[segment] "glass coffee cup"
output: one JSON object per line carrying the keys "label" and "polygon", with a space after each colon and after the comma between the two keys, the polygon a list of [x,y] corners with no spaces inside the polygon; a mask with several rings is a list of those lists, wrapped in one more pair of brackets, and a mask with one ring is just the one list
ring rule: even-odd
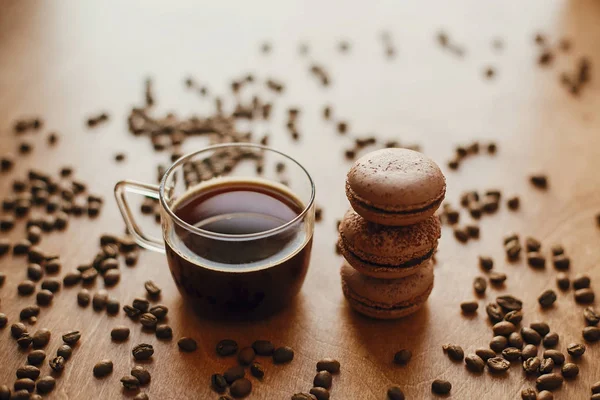
{"label": "glass coffee cup", "polygon": [[[297,161],[282,153],[264,146],[244,143],[232,143],[212,146],[181,157],[165,173],[159,186],[129,181],[119,181],[115,187],[115,196],[126,225],[136,242],[144,248],[166,254],[172,276],[180,292],[202,314],[219,317],[236,316],[255,316],[269,314],[287,305],[299,292],[308,270],[314,226],[314,209],[315,187],[310,175]],[[147,236],[136,222],[126,196],[130,192],[159,200],[161,218],[162,240]]]}

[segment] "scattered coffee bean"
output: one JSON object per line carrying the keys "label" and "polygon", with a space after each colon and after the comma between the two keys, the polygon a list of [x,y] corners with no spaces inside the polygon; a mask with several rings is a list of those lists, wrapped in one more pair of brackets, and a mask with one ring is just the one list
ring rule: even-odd
{"label": "scattered coffee bean", "polygon": [[72,331],[63,335],[62,338],[63,342],[72,346],[73,345],[77,343],[81,337],[81,333],[78,331]]}
{"label": "scattered coffee bean", "polygon": [[81,280],[81,272],[77,271],[73,271],[66,274],[63,279],[63,284],[66,286],[72,286],[80,282]]}
{"label": "scattered coffee bean", "polygon": [[116,269],[111,269],[105,273],[103,277],[105,286],[113,286],[120,281],[120,271]]}
{"label": "scattered coffee bean", "polygon": [[432,382],[432,392],[436,394],[444,395],[449,393],[451,390],[452,386],[450,382],[446,380],[437,379]]}
{"label": "scattered coffee bean", "polygon": [[490,272],[489,277],[490,283],[494,285],[499,286],[503,285],[507,278],[506,274],[505,273],[495,272]]}
{"label": "scattered coffee bean", "polygon": [[228,386],[228,384],[223,375],[219,374],[213,374],[211,377],[211,386],[217,393],[221,393],[225,392]]}
{"label": "scattered coffee bean", "polygon": [[18,338],[17,339],[17,343],[19,346],[20,347],[24,349],[28,348],[31,344],[32,342],[32,338],[30,334],[28,333],[24,333]]}
{"label": "scattered coffee bean", "polygon": [[130,330],[128,327],[120,325],[115,327],[111,330],[111,336],[112,340],[118,341],[122,341],[127,340],[130,334]]}
{"label": "scattered coffee bean", "polygon": [[528,374],[534,374],[538,372],[540,367],[541,362],[539,358],[537,357],[531,357],[526,359],[523,363],[523,367],[524,371]]}
{"label": "scattered coffee bean", "polygon": [[[226,339],[219,341],[216,346],[216,351],[218,355],[224,357],[233,355],[237,353],[238,349],[238,343],[233,340],[229,339]],[[261,354],[259,353],[257,352],[257,354]]]}
{"label": "scattered coffee bean", "polygon": [[462,243],[466,243],[469,239],[469,235],[466,229],[466,228],[459,227],[455,227],[453,231],[455,237],[458,241]]}
{"label": "scattered coffee bean", "polygon": [[478,303],[475,301],[465,301],[460,304],[461,309],[463,313],[467,314],[471,314],[477,311],[478,307]]}
{"label": "scattered coffee bean", "polygon": [[10,400],[11,398],[11,390],[5,385],[0,385],[0,400]]}
{"label": "scattered coffee bean", "polygon": [[541,248],[541,242],[538,240],[532,237],[527,237],[525,240],[525,245],[527,252],[538,252]]}
{"label": "scattered coffee bean", "polygon": [[590,277],[586,275],[578,274],[573,280],[573,288],[577,290],[578,289],[590,288],[591,281]]}
{"label": "scattered coffee bean", "polygon": [[545,268],[546,262],[546,258],[541,254],[537,252],[528,252],[527,255],[527,261],[529,266],[536,268]]}
{"label": "scattered coffee bean", "polygon": [[515,332],[512,332],[508,337],[508,346],[520,349],[522,349],[524,343],[522,338],[519,333]]}
{"label": "scattered coffee bean", "polygon": [[50,340],[51,334],[50,330],[44,328],[35,332],[32,338],[32,343],[34,348],[40,348],[44,347],[48,344]]}
{"label": "scattered coffee bean", "polygon": [[491,372],[506,372],[510,367],[510,362],[505,359],[501,357],[494,357],[487,360],[487,365]]}
{"label": "scattered coffee bean", "polygon": [[72,347],[66,344],[64,344],[60,346],[57,351],[57,356],[60,356],[67,360],[71,357],[72,353]]}
{"label": "scattered coffee bean", "polygon": [[94,309],[94,310],[99,311],[105,309],[106,305],[108,301],[108,293],[106,290],[102,289],[93,295],[92,301],[92,305]]}
{"label": "scattered coffee bean", "polygon": [[516,325],[520,324],[523,318],[523,312],[520,310],[512,310],[514,311],[509,311],[504,317],[505,320],[512,323]]}
{"label": "scattered coffee bean", "polygon": [[511,361],[516,361],[521,358],[521,350],[517,348],[513,347],[506,347],[502,352],[502,356],[507,360],[513,362]]}
{"label": "scattered coffee bean", "polygon": [[[318,362],[317,365],[317,371],[323,370],[327,370],[331,373],[335,373],[339,372],[340,363],[335,360],[330,359],[326,359]],[[409,362],[412,357],[412,351],[405,349],[403,349],[397,352],[396,352],[393,359],[395,364],[400,365],[405,365]],[[326,367],[333,367],[334,372],[328,369],[323,368]],[[330,362],[325,361],[330,360]]]}
{"label": "scattered coffee bean", "polygon": [[467,368],[473,372],[477,372],[478,373],[483,371],[485,367],[485,361],[479,356],[475,354],[470,354],[465,357],[465,363],[467,367]]}
{"label": "scattered coffee bean", "polygon": [[[273,354],[274,348],[273,344],[269,341],[265,340],[257,340],[251,345],[257,355],[266,356],[270,356]],[[237,343],[235,343],[235,349],[232,354],[234,354],[237,350]],[[219,348],[217,346],[217,352],[220,356]]]}
{"label": "scattered coffee bean", "polygon": [[[316,398],[315,396],[309,393],[297,393],[293,395],[292,394],[291,400],[315,400]],[[218,399],[221,400],[229,400],[231,399],[227,396],[222,396]]]}
{"label": "scattered coffee bean", "polygon": [[[541,337],[542,337],[549,333],[550,332],[550,328],[548,324],[544,322],[534,322],[530,324],[530,328],[537,332]],[[535,343],[533,344],[537,344],[539,343]]]}
{"label": "scattered coffee bean", "polygon": [[537,395],[535,390],[531,388],[526,388],[521,391],[521,396],[522,400],[537,400]]}
{"label": "scattered coffee bean", "polygon": [[139,389],[140,383],[136,377],[129,375],[123,376],[120,380],[123,386],[126,390],[135,390]]}
{"label": "scattered coffee bean", "polygon": [[35,388],[35,384],[34,380],[27,378],[23,378],[16,380],[14,384],[14,390],[17,391],[21,390],[25,390],[30,393],[32,393],[33,392]]}
{"label": "scattered coffee bean", "polygon": [[44,289],[39,291],[36,295],[36,300],[37,304],[41,306],[45,306],[50,305],[52,301],[54,296],[52,292]]}
{"label": "scattered coffee bean", "polygon": [[152,307],[151,307],[148,312],[154,315],[158,320],[162,320],[163,319],[167,316],[168,312],[168,307],[167,307],[163,305],[156,305]]}
{"label": "scattered coffee bean", "polygon": [[11,334],[14,339],[17,339],[27,332],[27,328],[24,324],[19,322],[11,325]]}
{"label": "scattered coffee bean", "polygon": [[31,396],[30,392],[24,389],[23,390],[19,390],[14,392],[12,395],[11,400],[31,400]]}
{"label": "scattered coffee bean", "polygon": [[548,185],[548,179],[546,175],[538,174],[534,175],[530,175],[530,181],[533,186],[540,189],[547,189]]}
{"label": "scattered coffee bean", "polygon": [[17,369],[16,374],[17,378],[21,379],[22,378],[28,378],[34,381],[38,378],[40,374],[40,369],[32,365],[26,365]]}
{"label": "scattered coffee bean", "polygon": [[586,346],[583,344],[572,343],[568,345],[567,350],[568,354],[575,358],[579,358],[580,357],[584,354],[586,350]]}
{"label": "scattered coffee bean", "polygon": [[129,318],[134,319],[138,317],[142,312],[138,309],[129,305],[125,305],[123,308],[124,311]]}
{"label": "scattered coffee bean", "polygon": [[22,320],[26,320],[31,318],[32,317],[36,317],[39,315],[40,311],[40,307],[36,305],[32,306],[29,306],[22,309],[20,313],[20,319]]}
{"label": "scattered coffee bean", "polygon": [[179,349],[186,352],[192,352],[196,350],[197,348],[197,344],[195,340],[191,338],[187,337],[182,337],[178,342]]}
{"label": "scattered coffee bean", "polygon": [[464,357],[464,352],[461,346],[450,344],[444,344],[442,347],[443,351],[447,353],[449,357],[450,358],[455,361],[462,361]]}
{"label": "scattered coffee bean", "polygon": [[235,381],[244,377],[245,375],[245,371],[243,366],[235,366],[231,367],[225,371],[223,375],[228,384],[232,384]]}
{"label": "scattered coffee bean", "polygon": [[47,290],[53,293],[55,293],[59,291],[61,286],[61,282],[55,279],[47,279],[43,281],[42,280],[41,288],[45,290]]}
{"label": "scattered coffee bean", "polygon": [[161,292],[161,289],[152,281],[150,280],[145,282],[144,286],[147,292],[150,296],[155,297],[159,296]]}
{"label": "scattered coffee bean", "polygon": [[[317,400],[329,400],[330,394],[328,390],[324,388],[320,387],[314,387],[310,389],[309,393],[314,396]],[[393,396],[397,397],[390,397],[390,391],[392,388],[388,389],[388,397],[392,400],[404,400],[404,396],[402,392],[398,392],[399,388],[396,387],[396,391],[393,391]]]}
{"label": "scattered coffee bean", "polygon": [[570,287],[570,280],[568,276],[568,275],[563,272],[559,272],[556,277],[556,281],[557,285],[561,290],[565,291],[569,289]]}
{"label": "scattered coffee bean", "polygon": [[32,294],[35,290],[35,283],[30,280],[25,280],[18,284],[17,289],[19,294],[23,296],[27,296]]}
{"label": "scattered coffee bean", "polygon": [[588,304],[593,302],[595,298],[595,294],[593,290],[590,288],[583,288],[585,289],[580,289],[576,290],[574,295],[575,297],[576,302],[582,304]]}
{"label": "scattered coffee bean", "polygon": [[101,378],[106,376],[112,373],[113,371],[113,363],[111,360],[105,359],[95,364],[93,368],[93,375],[98,378]]}
{"label": "scattered coffee bean", "polygon": [[502,309],[498,304],[494,303],[489,303],[486,307],[486,312],[490,321],[493,323],[496,323],[502,321],[504,317],[504,313]]}
{"label": "scattered coffee bean", "polygon": [[132,353],[135,359],[138,360],[147,360],[151,358],[154,353],[154,350],[152,345],[143,343],[138,345],[137,345],[132,349]]}
{"label": "scattered coffee bean", "polygon": [[487,360],[491,358],[496,357],[496,353],[494,350],[486,348],[478,348],[475,352],[477,356],[479,356],[482,360],[487,362]]}
{"label": "scattered coffee bean", "polygon": [[546,335],[545,335],[543,339],[543,343],[544,347],[548,348],[552,348],[556,346],[558,344],[559,340],[559,336],[556,332],[551,332]]}
{"label": "scattered coffee bean", "polygon": [[551,307],[554,303],[556,301],[557,297],[556,293],[552,289],[548,289],[543,292],[538,298],[538,302],[542,308],[547,308]]}
{"label": "scattered coffee bean", "polygon": [[537,356],[538,350],[537,346],[532,344],[528,344],[523,347],[522,352],[522,359],[526,360],[530,358],[535,357]]}
{"label": "scattered coffee bean", "polygon": [[492,258],[487,256],[479,256],[479,264],[482,269],[486,271],[489,271],[494,268],[493,267],[494,263]]}
{"label": "scattered coffee bean", "polygon": [[551,373],[554,368],[555,364],[553,359],[549,358],[543,358],[540,363],[539,370],[541,374]]}
{"label": "scattered coffee bean", "polygon": [[139,310],[143,313],[149,312],[148,311],[149,307],[149,303],[146,299],[137,298],[133,300],[132,305],[135,308]]}
{"label": "scattered coffee bean", "polygon": [[588,326],[583,329],[582,334],[583,337],[586,341],[591,342],[595,342],[599,340],[600,340],[600,329],[596,326]]}
{"label": "scattered coffee bean", "polygon": [[600,381],[598,381],[591,385],[591,390],[593,394],[600,394]]}
{"label": "scattered coffee bean", "polygon": [[505,244],[505,249],[506,255],[509,261],[515,261],[519,259],[522,248],[517,239]]}
{"label": "scattered coffee bean", "polygon": [[230,391],[231,395],[236,398],[240,398],[248,396],[252,390],[252,384],[247,378],[242,378],[235,381],[231,384]]}
{"label": "scattered coffee bean", "polygon": [[514,332],[516,328],[515,325],[507,321],[501,321],[497,323],[492,328],[495,336],[507,336]]}
{"label": "scattered coffee bean", "polygon": [[278,364],[285,363],[292,361],[294,357],[294,353],[293,349],[287,346],[283,346],[285,347],[280,347],[274,350],[273,357],[273,359],[274,363]]}
{"label": "scattered coffee bean", "polygon": [[155,333],[157,338],[162,339],[171,339],[173,335],[172,329],[169,325],[165,324],[160,324],[156,326],[156,331]]}
{"label": "scattered coffee bean", "polygon": [[242,348],[238,354],[238,362],[242,365],[248,366],[252,363],[256,355],[254,349],[251,347],[244,347],[246,348]]}
{"label": "scattered coffee bean", "polygon": [[332,384],[332,374],[327,371],[319,371],[315,376],[313,382],[314,387],[321,387],[329,390]]}
{"label": "scattered coffee bean", "polygon": [[250,368],[250,371],[253,376],[259,379],[263,379],[265,372],[263,366],[258,362],[253,362]]}
{"label": "scattered coffee bean", "polygon": [[522,309],[522,301],[519,299],[511,295],[504,295],[502,296],[498,296],[496,299],[497,304],[501,306],[505,311],[517,311]]}
{"label": "scattered coffee bean", "polygon": [[486,280],[482,277],[476,277],[474,280],[473,284],[473,288],[476,293],[480,295],[484,294],[487,288],[487,284]]}
{"label": "scattered coffee bean", "polygon": [[543,356],[545,359],[548,358],[552,359],[556,365],[561,365],[565,362],[565,358],[564,354],[559,351],[550,349],[544,351]]}
{"label": "scattered coffee bean", "polygon": [[153,314],[149,313],[145,313],[141,315],[140,320],[141,324],[146,328],[155,328],[157,324],[158,320],[157,319]]}
{"label": "scattered coffee bean", "polygon": [[64,368],[65,364],[65,360],[62,356],[57,356],[49,362],[50,367],[56,372],[61,373]]}
{"label": "scattered coffee bean", "polygon": [[553,258],[553,262],[554,266],[557,270],[561,270],[563,271],[569,269],[570,265],[570,258],[564,255],[558,255]]}
{"label": "scattered coffee bean", "polygon": [[28,251],[31,246],[31,244],[28,240],[24,239],[15,243],[13,247],[13,254],[16,255],[22,255],[27,254]]}
{"label": "scattered coffee bean", "polygon": [[560,374],[556,373],[551,373],[545,374],[537,378],[536,383],[538,390],[547,390],[551,391],[557,389],[562,386],[564,379]]}
{"label": "scattered coffee bean", "polygon": [[545,390],[539,391],[537,399],[540,400],[553,400],[554,398],[553,394],[549,391]]}
{"label": "scattered coffee bean", "polygon": [[562,366],[561,371],[563,377],[568,379],[576,377],[579,373],[579,368],[576,364],[572,363],[566,363]]}
{"label": "scattered coffee bean", "polygon": [[508,339],[504,336],[496,336],[490,341],[489,345],[490,349],[497,353],[501,352],[501,351],[507,347],[508,343]]}
{"label": "scattered coffee bean", "polygon": [[38,380],[36,385],[37,389],[38,392],[44,394],[50,393],[54,388],[56,384],[56,383],[55,379],[51,376],[44,376]]}
{"label": "scattered coffee bean", "polygon": [[600,321],[600,314],[597,313],[594,308],[590,306],[591,307],[586,307],[583,312],[584,317],[588,325],[597,325]]}
{"label": "scattered coffee bean", "polygon": [[27,356],[27,362],[31,365],[33,365],[38,366],[42,364],[46,357],[46,354],[44,350],[38,349],[39,350],[34,350],[30,352]]}
{"label": "scattered coffee bean", "polygon": [[140,385],[144,386],[150,383],[151,377],[151,376],[148,370],[141,366],[135,366],[131,371],[131,375],[138,379]]}

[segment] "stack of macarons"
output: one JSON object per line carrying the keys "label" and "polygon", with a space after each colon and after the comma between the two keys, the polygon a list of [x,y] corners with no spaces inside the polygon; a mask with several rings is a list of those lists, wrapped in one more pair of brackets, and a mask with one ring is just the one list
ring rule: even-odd
{"label": "stack of macarons", "polygon": [[339,236],[338,247],[346,261],[341,268],[342,290],[352,308],[367,316],[380,319],[394,319],[408,315],[418,310],[425,302],[432,291],[434,279],[431,259],[437,247],[441,231],[439,218],[434,214],[444,199],[446,189],[445,178],[437,164],[419,152],[398,148],[379,150],[368,154],[357,160],[348,173],[346,183],[346,194],[352,207],[344,216],[339,226]]}

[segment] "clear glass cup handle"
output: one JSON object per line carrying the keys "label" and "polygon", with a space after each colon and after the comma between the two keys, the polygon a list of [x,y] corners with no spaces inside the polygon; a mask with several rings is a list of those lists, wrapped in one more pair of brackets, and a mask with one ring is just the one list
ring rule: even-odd
{"label": "clear glass cup handle", "polygon": [[132,235],[135,241],[142,247],[149,250],[165,253],[165,249],[163,240],[148,236],[140,229],[133,216],[131,208],[126,197],[127,193],[132,193],[146,196],[157,199],[159,198],[159,185],[148,184],[126,180],[120,181],[115,185],[114,191],[117,203],[127,228]]}

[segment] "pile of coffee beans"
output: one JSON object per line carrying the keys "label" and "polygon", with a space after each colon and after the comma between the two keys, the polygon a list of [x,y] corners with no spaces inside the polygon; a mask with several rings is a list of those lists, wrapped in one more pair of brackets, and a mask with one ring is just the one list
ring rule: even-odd
{"label": "pile of coffee beans", "polygon": [[340,373],[340,362],[331,358],[326,358],[319,361],[316,366],[317,372],[313,380],[313,388],[310,389],[308,393],[296,393],[290,398],[293,400],[314,399],[319,400],[328,400],[330,397],[330,391],[333,380],[333,375]]}

